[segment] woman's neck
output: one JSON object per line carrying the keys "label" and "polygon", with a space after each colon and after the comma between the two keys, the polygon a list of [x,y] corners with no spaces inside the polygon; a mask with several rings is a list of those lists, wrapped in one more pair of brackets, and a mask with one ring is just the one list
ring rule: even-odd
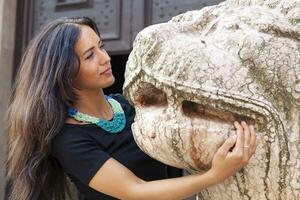
{"label": "woman's neck", "polygon": [[102,89],[99,91],[78,91],[77,96],[78,94],[78,100],[74,103],[74,107],[80,112],[96,117],[109,120],[113,117],[113,113],[112,109],[110,105],[105,98],[105,96]]}

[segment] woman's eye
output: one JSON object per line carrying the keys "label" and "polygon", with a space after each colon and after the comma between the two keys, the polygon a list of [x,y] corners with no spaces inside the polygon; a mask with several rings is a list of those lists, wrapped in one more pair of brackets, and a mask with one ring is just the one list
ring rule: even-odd
{"label": "woman's eye", "polygon": [[93,51],[89,56],[88,55],[86,59],[91,59],[94,55]]}
{"label": "woman's eye", "polygon": [[[90,52],[92,53],[90,54],[86,57],[86,60],[90,59],[94,57],[94,52]],[[104,49],[104,44],[102,43],[100,44],[99,45],[99,49],[102,49],[100,50]]]}
{"label": "woman's eye", "polygon": [[99,43],[99,48],[102,49],[103,49],[105,45],[102,43],[100,45]]}

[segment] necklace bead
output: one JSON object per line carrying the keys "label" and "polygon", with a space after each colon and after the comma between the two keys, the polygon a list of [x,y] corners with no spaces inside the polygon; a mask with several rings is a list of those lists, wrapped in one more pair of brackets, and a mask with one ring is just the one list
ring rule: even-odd
{"label": "necklace bead", "polygon": [[119,102],[108,96],[105,96],[111,106],[113,110],[113,116],[112,120],[107,120],[88,115],[80,112],[74,108],[69,108],[67,112],[68,116],[73,118],[78,121],[83,122],[85,122],[95,124],[109,133],[118,133],[122,131],[125,127],[126,123],[126,119],[124,111],[122,107]]}

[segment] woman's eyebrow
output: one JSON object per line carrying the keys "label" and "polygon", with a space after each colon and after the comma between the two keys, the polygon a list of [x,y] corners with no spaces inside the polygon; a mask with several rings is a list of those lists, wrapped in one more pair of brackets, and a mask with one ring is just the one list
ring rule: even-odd
{"label": "woman's eyebrow", "polygon": [[94,50],[94,46],[92,47],[91,47],[85,51],[82,55],[83,56],[88,52],[92,50],[93,48]]}
{"label": "woman's eyebrow", "polygon": [[[85,51],[84,52],[82,55],[83,56],[88,52],[94,49],[94,45],[93,47],[91,47]],[[102,42],[99,38],[98,44],[101,44]]]}

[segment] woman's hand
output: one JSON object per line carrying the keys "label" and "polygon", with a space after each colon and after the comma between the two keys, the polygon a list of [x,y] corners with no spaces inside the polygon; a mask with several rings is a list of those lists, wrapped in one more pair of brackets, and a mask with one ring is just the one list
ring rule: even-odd
{"label": "woman's hand", "polygon": [[[244,121],[240,125],[238,122],[234,122],[234,126],[236,127],[236,136],[231,137],[227,139],[224,143],[218,150],[214,156],[212,163],[212,168],[207,172],[214,177],[215,177],[216,183],[222,182],[223,180],[232,175],[246,165],[252,156],[255,152],[258,142],[258,141],[253,125],[248,126]],[[233,145],[235,147],[232,149]]]}

